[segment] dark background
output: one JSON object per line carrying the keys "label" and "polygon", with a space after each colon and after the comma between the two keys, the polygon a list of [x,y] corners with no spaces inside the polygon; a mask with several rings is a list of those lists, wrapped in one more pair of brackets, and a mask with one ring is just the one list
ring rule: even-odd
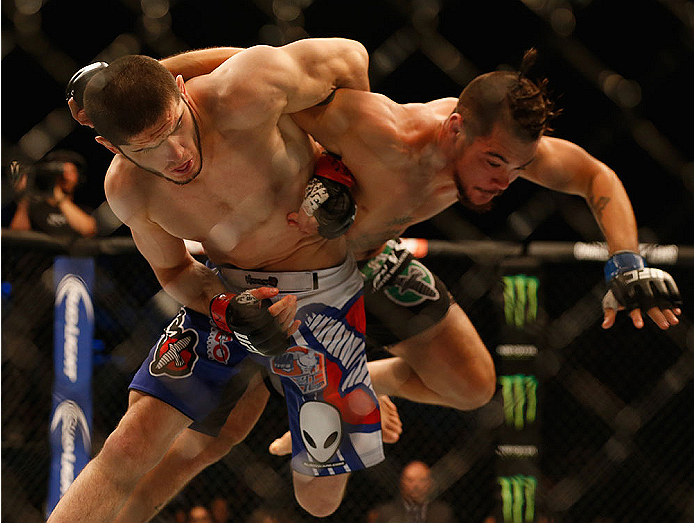
{"label": "dark background", "polygon": [[[577,0],[569,2],[534,0],[519,1],[381,0],[340,2],[327,0],[238,0],[230,3],[193,0],[128,0],[116,1],[2,0],[2,168],[13,159],[32,161],[54,147],[72,147],[87,156],[90,167],[89,177],[78,193],[78,201],[95,209],[103,200],[102,177],[111,155],[94,142],[91,130],[80,128],[70,119],[63,97],[65,83],[76,69],[99,58],[108,61],[122,54],[141,53],[160,58],[192,48],[223,45],[244,47],[260,43],[279,45],[301,37],[345,36],[361,41],[370,52],[372,89],[403,103],[456,95],[474,75],[503,67],[518,67],[524,50],[534,45],[541,55],[531,76],[547,77],[562,114],[554,123],[554,135],[576,142],[617,171],[632,199],[643,242],[692,243],[694,166],[691,149],[692,84],[689,78],[694,67],[694,36],[692,2],[647,0],[635,2]],[[529,234],[507,219],[516,210],[532,222],[532,239],[601,239],[584,203],[517,181],[500,200],[495,210],[481,217],[455,207],[440,220],[416,227],[410,234],[451,239],[487,235],[504,239],[525,239]],[[472,227],[446,227],[446,223],[461,217]]]}
{"label": "dark background", "polygon": [[[515,0],[502,1],[404,0],[244,0],[209,2],[197,0],[2,0],[2,136],[3,208],[11,208],[11,193],[5,187],[9,161],[33,162],[55,147],[76,149],[89,160],[89,174],[77,194],[77,202],[94,209],[104,202],[103,176],[112,155],[94,141],[92,131],[74,123],[64,101],[65,84],[77,69],[95,60],[111,61],[122,54],[143,53],[158,58],[194,48],[224,45],[243,47],[261,43],[279,45],[304,37],[344,36],[360,40],[371,54],[371,88],[403,103],[456,95],[475,75],[500,68],[517,67],[525,50],[535,46],[541,54],[531,76],[546,77],[562,114],[554,122],[554,135],[575,142],[617,171],[633,203],[642,242],[694,245],[694,174],[691,77],[694,66],[694,3],[682,0],[603,1]],[[572,262],[543,265],[544,359],[538,373],[543,387],[540,470],[542,511],[565,523],[688,522],[694,515],[692,495],[694,366],[694,332],[689,305],[694,294],[694,272],[689,265],[668,267],[686,298],[682,324],[664,334],[650,323],[639,333],[623,318],[608,332],[601,330],[602,263]],[[26,297],[11,308],[3,300],[3,522],[31,522],[16,507],[40,514],[44,497],[48,454],[46,442],[49,392],[36,386],[50,384],[50,331],[32,326],[42,337],[12,338],[11,313],[23,321],[38,302],[50,313],[51,297],[34,290],[51,259],[32,247],[7,249],[3,242],[3,282],[16,277]],[[445,500],[452,504],[461,522],[482,522],[493,507],[496,468],[489,428],[496,402],[472,414],[396,400],[406,430],[398,444],[386,447],[387,461],[351,480],[341,510],[327,521],[364,521],[368,508],[395,495],[399,469],[416,456],[433,465]],[[95,450],[113,428],[125,408],[125,390],[134,370],[169,318],[154,315],[148,299],[160,289],[145,261],[137,255],[100,257],[96,304],[102,312],[96,334],[105,347],[95,361]],[[517,180],[489,213],[478,216],[457,205],[409,231],[407,235],[449,240],[489,238],[524,242],[535,240],[601,240],[600,233],[584,201]],[[261,502],[292,506],[288,469],[282,460],[266,456],[265,446],[287,426],[282,401],[273,400],[250,437],[191,484],[172,506],[186,506],[217,493],[228,495],[240,522]],[[472,320],[490,351],[500,342],[503,309],[498,300],[499,266],[461,257],[426,260],[444,281]],[[297,521],[314,521],[297,513]],[[129,234],[123,226],[115,234]]]}

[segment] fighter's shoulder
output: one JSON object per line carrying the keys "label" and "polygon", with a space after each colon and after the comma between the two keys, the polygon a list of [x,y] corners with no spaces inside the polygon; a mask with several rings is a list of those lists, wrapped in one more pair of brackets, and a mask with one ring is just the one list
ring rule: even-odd
{"label": "fighter's shoulder", "polygon": [[536,159],[530,166],[545,169],[550,166],[560,165],[568,160],[579,158],[587,155],[586,151],[580,146],[568,140],[551,136],[542,136],[538,144]]}
{"label": "fighter's shoulder", "polygon": [[243,50],[228,59],[208,75],[209,81],[222,89],[222,94],[226,94],[223,88],[231,86],[234,92],[245,89],[252,90],[258,88],[254,83],[281,77],[284,71],[291,63],[291,59],[288,54],[280,48],[264,45],[257,45]]}
{"label": "fighter's shoulder", "polygon": [[356,90],[348,88],[340,88],[335,91],[335,95],[333,101],[328,104],[333,110],[338,110],[346,114],[353,113],[359,115],[364,113],[371,114],[375,112],[379,113],[390,112],[399,105],[385,95],[369,91]]}
{"label": "fighter's shoulder", "polygon": [[436,99],[426,103],[424,105],[427,109],[431,111],[442,112],[446,114],[451,114],[457,105],[459,99],[452,97],[445,97],[447,98]]}
{"label": "fighter's shoulder", "polygon": [[393,132],[397,127],[397,122],[401,118],[402,106],[392,100],[383,94],[342,88],[337,90],[333,101],[328,106],[332,121],[339,119],[348,123],[351,127],[359,129],[363,132]]}
{"label": "fighter's shoulder", "polygon": [[225,122],[232,127],[255,125],[265,117],[273,115],[282,102],[277,88],[286,58],[282,52],[270,46],[259,45],[246,49],[230,58],[208,75],[193,83],[196,79],[191,79],[191,85],[198,99],[214,114],[220,123]]}
{"label": "fighter's shoulder", "polygon": [[599,162],[589,154],[580,146],[568,140],[550,136],[543,136],[539,142],[536,154],[534,159],[521,174],[522,177],[536,183],[556,190],[565,191],[579,179],[585,173],[592,172]]}
{"label": "fighter's shoulder", "polygon": [[141,215],[145,215],[147,202],[145,185],[148,178],[140,168],[120,155],[115,155],[105,175],[104,184],[105,195],[112,210],[121,221],[129,225]]}

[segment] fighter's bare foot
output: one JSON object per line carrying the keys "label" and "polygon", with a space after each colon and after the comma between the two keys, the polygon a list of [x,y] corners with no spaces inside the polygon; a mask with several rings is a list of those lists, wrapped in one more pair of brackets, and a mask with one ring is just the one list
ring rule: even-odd
{"label": "fighter's bare foot", "polygon": [[382,431],[382,438],[384,443],[392,444],[398,441],[402,431],[402,423],[397,411],[397,408],[387,395],[380,395],[378,399],[380,407]]}
{"label": "fighter's bare foot", "polygon": [[[397,412],[397,408],[387,395],[382,395],[377,398],[380,406],[383,442],[391,444],[397,442],[402,432],[402,423]],[[292,450],[291,433],[288,431],[280,437],[274,440],[269,446],[269,452],[274,455],[280,456],[290,454]]]}

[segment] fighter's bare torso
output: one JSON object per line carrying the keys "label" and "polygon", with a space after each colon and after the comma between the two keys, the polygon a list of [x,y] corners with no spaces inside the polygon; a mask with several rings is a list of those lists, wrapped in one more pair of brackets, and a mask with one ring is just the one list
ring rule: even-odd
{"label": "fighter's bare torso", "polygon": [[344,258],[345,246],[340,240],[329,242],[317,236],[307,236],[287,224],[287,214],[298,208],[302,200],[304,188],[313,171],[315,146],[288,116],[279,116],[279,122],[262,122],[257,125],[240,122],[237,127],[220,131],[215,124],[218,101],[203,89],[199,92],[193,80],[186,85],[191,100],[190,108],[199,125],[201,138],[202,170],[194,180],[184,185],[178,185],[136,166],[121,155],[117,155],[107,174],[106,185],[107,197],[121,219],[135,229],[149,222],[175,238],[201,241],[211,261],[218,264],[227,263],[244,268],[275,270],[303,270],[337,265]]}
{"label": "fighter's bare torso", "polygon": [[[403,233],[408,226],[428,219],[457,201],[457,189],[452,176],[441,156],[432,145],[440,125],[452,111],[458,101],[452,97],[423,104],[397,104],[382,95],[339,89],[332,104],[341,108],[341,117],[330,115],[321,121],[329,107],[309,109],[293,116],[303,127],[315,133],[322,145],[339,155],[355,176],[356,183],[352,191],[358,206],[356,221],[348,233],[350,246],[361,258],[371,249],[379,248],[386,241]],[[338,125],[326,125],[327,120]]]}

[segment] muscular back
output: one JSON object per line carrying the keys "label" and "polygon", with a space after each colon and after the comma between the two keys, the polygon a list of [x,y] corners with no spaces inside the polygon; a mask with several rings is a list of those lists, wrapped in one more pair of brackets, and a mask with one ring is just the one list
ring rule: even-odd
{"label": "muscular back", "polygon": [[309,109],[294,115],[295,120],[328,150],[340,155],[355,176],[356,182],[353,192],[358,208],[356,220],[348,235],[350,246],[360,255],[379,247],[387,240],[401,234],[408,226],[427,219],[457,201],[457,190],[451,176],[442,172],[443,163],[429,144],[433,143],[440,124],[450,115],[457,101],[453,98],[438,100],[424,104],[398,104],[380,94],[344,89],[339,89],[330,104]]}

